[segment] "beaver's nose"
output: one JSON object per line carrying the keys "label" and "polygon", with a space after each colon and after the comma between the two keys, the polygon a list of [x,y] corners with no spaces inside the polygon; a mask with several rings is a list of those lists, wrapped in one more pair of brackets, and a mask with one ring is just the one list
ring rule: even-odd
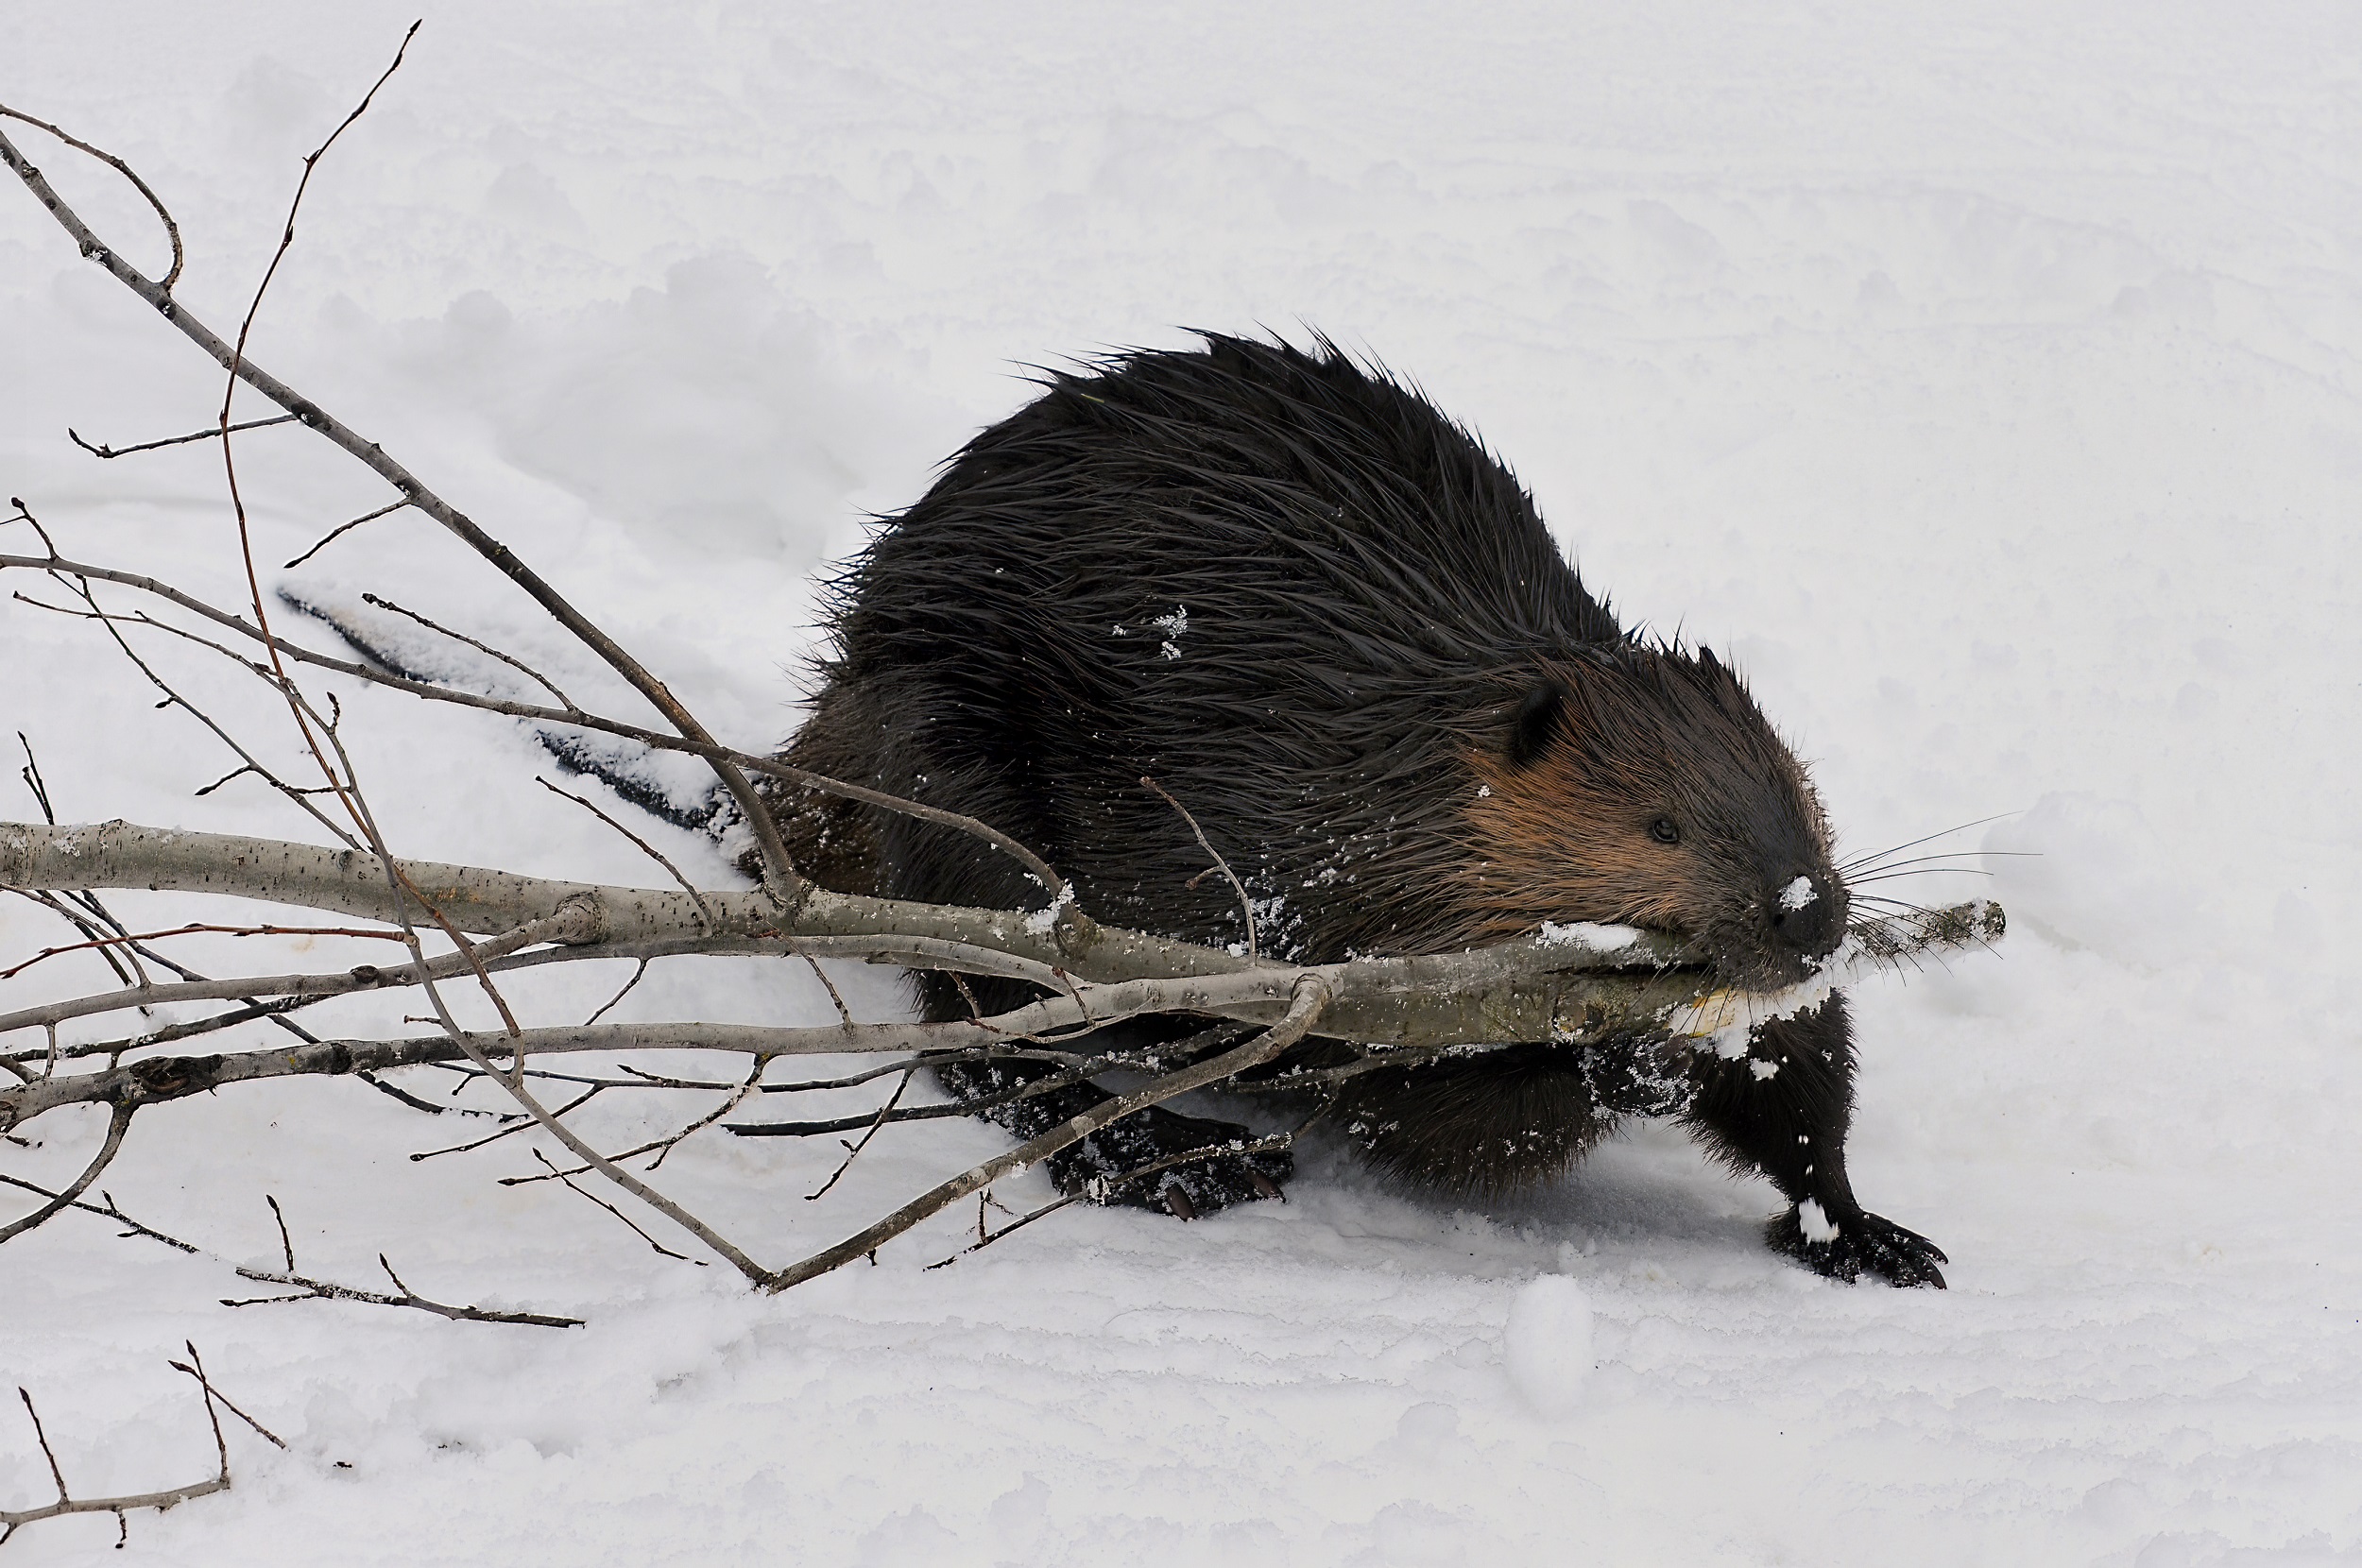
{"label": "beaver's nose", "polygon": [[1817,959],[1832,951],[1841,939],[1845,929],[1846,900],[1842,891],[1833,877],[1824,872],[1800,870],[1775,886],[1769,902],[1768,918],[1775,940],[1804,956]]}

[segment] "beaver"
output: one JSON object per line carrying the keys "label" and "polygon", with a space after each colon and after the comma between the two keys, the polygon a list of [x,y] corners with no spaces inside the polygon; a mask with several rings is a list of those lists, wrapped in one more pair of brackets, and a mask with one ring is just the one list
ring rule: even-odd
{"label": "beaver", "polygon": [[[1763,992],[1805,981],[1847,935],[1850,901],[1815,790],[1732,668],[1711,652],[1628,630],[1559,554],[1527,491],[1479,439],[1395,376],[1337,349],[1206,333],[1197,349],[1130,351],[1045,375],[1036,400],[972,439],[830,587],[827,654],[808,721],[780,756],[797,766],[984,819],[1045,856],[1099,920],[1217,946],[1243,942],[1248,916],[1170,796],[1243,880],[1263,952],[1296,963],[1448,951],[1568,921],[1624,922],[1689,939],[1729,986]],[[1843,1158],[1856,1060],[1841,993],[1808,1011],[1757,1026],[1742,1057],[1698,1050],[1669,1075],[1635,1042],[1528,1044],[1346,1079],[1335,1116],[1378,1168],[1412,1185],[1484,1197],[1559,1175],[1628,1115],[1673,1115],[1722,1161],[1771,1179],[1789,1204],[1767,1228],[1770,1245],[1827,1276],[1942,1287],[1940,1250],[1857,1202]],[[1010,860],[947,827],[781,786],[770,797],[801,865],[836,890],[950,904],[1039,908],[1046,895]],[[1190,1217],[1279,1193],[1292,1167],[1285,1151],[1203,1154],[1247,1138],[1245,1129],[1156,1107],[1112,1125],[1049,1162],[1060,1189]],[[1009,1099],[1050,1068],[1000,1062],[939,1066],[950,1092],[1027,1138],[1106,1099],[1089,1082]],[[1015,1006],[1036,994],[1020,983],[921,974],[918,1001],[931,1020]],[[1197,1152],[1140,1182],[1099,1181]],[[1191,1026],[1149,1020],[1118,1028],[1172,1036]]]}

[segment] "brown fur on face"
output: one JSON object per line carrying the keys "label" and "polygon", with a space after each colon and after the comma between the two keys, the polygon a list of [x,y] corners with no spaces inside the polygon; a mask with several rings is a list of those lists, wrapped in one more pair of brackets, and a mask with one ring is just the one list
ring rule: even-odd
{"label": "brown fur on face", "polygon": [[[1467,853],[1451,890],[1469,943],[1501,940],[1549,920],[1632,923],[1702,941],[1726,982],[1766,989],[1801,981],[1844,932],[1845,893],[1833,869],[1825,817],[1802,766],[1772,730],[1733,672],[1703,649],[1696,655],[1633,644],[1543,665],[1511,723],[1512,734],[1483,736],[1464,750],[1472,794],[1463,815]],[[1801,912],[1782,907],[1781,893],[1803,876],[1815,895]],[[1652,832],[1669,822],[1679,841],[1669,845]]]}

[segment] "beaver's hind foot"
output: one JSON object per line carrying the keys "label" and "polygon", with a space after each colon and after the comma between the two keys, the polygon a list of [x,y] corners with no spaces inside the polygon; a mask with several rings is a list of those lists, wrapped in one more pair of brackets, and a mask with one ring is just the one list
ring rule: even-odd
{"label": "beaver's hind foot", "polygon": [[1152,1106],[1101,1129],[1048,1161],[1049,1173],[1061,1193],[1105,1204],[1158,1210],[1187,1220],[1241,1202],[1284,1196],[1280,1186],[1292,1173],[1292,1158],[1285,1149],[1235,1152],[1257,1140],[1251,1130],[1241,1125],[1186,1116]]}
{"label": "beaver's hind foot", "polygon": [[1765,1236],[1772,1250],[1793,1258],[1824,1276],[1851,1284],[1867,1274],[1894,1286],[1947,1288],[1939,1266],[1949,1261],[1945,1254],[1929,1240],[1875,1214],[1857,1209],[1844,1216],[1827,1217],[1813,1203],[1808,1217],[1799,1203],[1768,1223]]}

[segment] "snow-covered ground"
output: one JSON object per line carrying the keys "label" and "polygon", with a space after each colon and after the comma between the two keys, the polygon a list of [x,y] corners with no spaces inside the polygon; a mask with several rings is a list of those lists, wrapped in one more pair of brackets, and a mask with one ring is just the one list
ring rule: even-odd
{"label": "snow-covered ground", "polygon": [[[147,1113],[104,1185],[130,1214],[204,1247],[192,1258],[73,1215],[0,1250],[0,1386],[29,1388],[77,1491],[136,1491],[197,1477],[211,1457],[194,1390],[164,1361],[194,1338],[222,1387],[293,1447],[231,1433],[236,1490],[130,1524],[125,1563],[2314,1563],[2362,1559],[2362,15],[2350,6],[1665,3],[1644,7],[739,5],[505,0],[431,11],[404,69],[323,167],[252,352],[363,428],[537,563],[729,736],[767,743],[789,729],[818,569],[926,485],[933,462],[1024,399],[1021,366],[1207,328],[1322,329],[1412,376],[1513,461],[1584,569],[1631,615],[1734,651],[1860,850],[2004,812],[1950,843],[2036,853],[1923,893],[1994,892],[2013,919],[2001,954],[1856,993],[1864,1059],[1854,1162],[1864,1199],[1948,1250],[1949,1293],[1840,1287],[1777,1262],[1754,1239],[1771,1190],[1710,1169],[1676,1133],[1639,1129],[1562,1188],[1488,1215],[1408,1202],[1316,1150],[1291,1197],[1187,1226],[1130,1212],[1070,1211],[943,1271],[964,1215],[782,1298],[662,1254],[533,1169],[521,1139],[413,1164],[471,1133],[342,1081],[258,1088]],[[11,3],[0,15],[0,98],[128,156],[175,208],[191,245],[183,298],[232,323],[274,244],[298,159],[383,66],[411,12],[383,5]],[[217,455],[201,445],[102,465],[66,445],[195,429],[219,402],[213,368],[72,248],[12,181],[0,191],[0,474],[74,553],[239,599]],[[191,798],[235,763],[84,624],[0,603],[0,727],[30,738],[63,814],[305,837],[305,821],[248,779]],[[644,882],[635,852],[531,782],[548,763],[516,728],[339,686],[363,774],[404,854]],[[830,1150],[712,1136],[666,1163],[668,1186],[772,1262],[805,1253],[1001,1143],[985,1126],[881,1139],[820,1203]],[[439,530],[394,516],[282,578],[347,603],[367,588],[546,659],[578,696],[628,705]],[[564,1334],[334,1304],[223,1308],[278,1247],[264,1194],[278,1195],[307,1269],[367,1284],[381,1250],[422,1293],[587,1316]],[[238,449],[265,563],[381,500],[368,475],[306,435],[262,431]],[[796,971],[704,960],[653,975],[627,1015],[819,1021],[827,1000]],[[163,252],[135,196],[21,126],[9,129],[145,265]],[[156,648],[177,679],[292,768],[284,716],[193,651]],[[101,1118],[57,1115],[0,1166],[40,1181],[79,1168]],[[94,1561],[114,1523],[43,1524],[8,1548],[25,1564]],[[0,1507],[48,1493],[28,1428],[0,1410]],[[600,1100],[584,1125],[619,1142],[681,1109]],[[520,989],[544,1017],[587,1012],[605,976]],[[3,900],[0,954],[55,941],[47,915]],[[399,1002],[319,1009],[336,1028],[396,1029]],[[843,977],[867,1016],[901,1005],[889,975]],[[11,998],[96,976],[75,959],[10,982]],[[714,851],[665,829],[667,850],[719,885]],[[190,960],[256,966],[226,941]]]}

